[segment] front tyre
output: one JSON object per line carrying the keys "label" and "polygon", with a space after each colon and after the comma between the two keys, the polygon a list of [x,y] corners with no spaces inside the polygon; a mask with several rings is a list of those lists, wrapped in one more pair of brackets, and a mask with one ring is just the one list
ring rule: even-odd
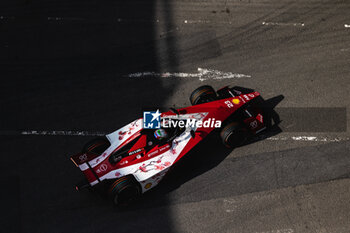
{"label": "front tyre", "polygon": [[109,192],[111,195],[115,204],[118,205],[127,205],[138,198],[141,194],[141,188],[140,186],[134,178],[129,176],[125,176],[118,179],[113,182],[110,187]]}
{"label": "front tyre", "polygon": [[212,87],[208,85],[204,85],[204,86],[199,87],[193,91],[190,97],[190,101],[192,105],[196,105],[199,104],[213,101],[217,99],[217,96],[215,91]]}
{"label": "front tyre", "polygon": [[224,145],[229,148],[232,148],[237,147],[243,144],[248,139],[249,135],[249,134],[248,130],[239,123],[237,122],[233,122],[228,124],[221,130],[220,136]]}

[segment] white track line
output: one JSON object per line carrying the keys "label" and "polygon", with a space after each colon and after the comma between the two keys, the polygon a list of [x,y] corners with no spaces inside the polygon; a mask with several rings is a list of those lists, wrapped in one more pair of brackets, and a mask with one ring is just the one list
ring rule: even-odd
{"label": "white track line", "polygon": [[73,17],[47,17],[47,20],[50,21],[82,21],[86,20],[85,18]]}
{"label": "white track line", "polygon": [[183,21],[185,24],[198,23],[206,23],[204,24],[209,23],[212,21],[206,20],[185,20]]}
{"label": "white track line", "polygon": [[174,29],[170,30],[163,32],[162,32],[158,35],[163,36],[164,36],[168,34],[172,33],[179,30],[179,28],[177,27]]}
{"label": "white track line", "polygon": [[10,136],[25,135],[29,136],[33,135],[44,136],[102,136],[108,133],[107,132],[91,131],[84,131],[64,130],[35,130],[17,131],[13,131],[9,130],[11,131],[0,131],[0,136]]}
{"label": "white track line", "polygon": [[0,16],[0,20],[12,20],[16,18],[13,16]]}
{"label": "white track line", "polygon": [[264,231],[254,232],[257,233],[294,233],[295,231],[291,228],[287,228],[283,229],[276,229]]}
{"label": "white track line", "polygon": [[318,142],[336,142],[345,141],[349,141],[350,139],[349,137],[332,137],[314,136],[275,136],[271,137],[265,139],[267,140],[276,141],[291,141],[289,140],[296,141],[301,141]]}
{"label": "white track line", "polygon": [[[96,131],[78,131],[70,130],[66,131],[62,130],[28,130],[24,131],[0,131],[0,136],[5,136],[20,135],[29,136],[33,135],[42,136],[102,136],[107,134],[110,132]],[[336,136],[332,137],[328,136],[306,136],[302,135],[292,136],[287,136],[279,135],[266,138],[263,134],[260,137],[261,140],[278,141],[295,141],[318,142],[332,142],[349,141],[350,137],[342,136]]]}
{"label": "white track line", "polygon": [[83,131],[22,131],[21,134],[24,135],[40,135],[59,136],[102,136],[106,134],[105,132],[101,132]]}
{"label": "white track line", "polygon": [[[123,18],[115,18],[113,21],[117,23],[150,23],[164,23],[165,21],[164,22],[158,19],[152,20],[139,19]],[[234,23],[231,21],[215,21],[199,19],[196,20],[192,19],[185,19],[180,21],[184,24],[207,24],[211,23],[218,24],[228,24],[230,25]],[[53,16],[49,16],[45,18],[49,21],[55,22],[72,21],[80,21],[95,20],[90,18],[74,17],[67,17]],[[302,23],[295,23],[273,22],[267,22],[263,21],[261,25],[270,26],[289,26],[304,27],[306,23],[300,22]],[[17,18],[18,17],[12,16],[2,16],[4,15],[0,16],[0,20],[4,21],[9,20],[13,20]],[[344,24],[345,29],[346,28],[350,28],[350,24]]]}
{"label": "white track line", "polygon": [[22,130],[21,135],[39,135],[58,136],[102,136],[106,134],[105,132],[100,132],[82,131],[23,131]]}
{"label": "white track line", "polygon": [[[183,24],[224,24],[231,25],[235,23],[232,21],[223,21],[200,19],[182,19],[180,22]],[[138,18],[140,19],[124,18],[114,18],[112,22],[119,23],[166,23],[166,21],[164,21],[157,19],[146,19]],[[61,22],[68,21],[66,22],[78,21],[82,21],[95,20],[97,19],[78,17],[70,17],[52,16],[48,16],[46,19],[47,21],[56,22]],[[267,22],[263,21],[261,25],[270,26],[300,26],[302,27],[306,25],[303,22],[301,23],[294,23],[272,22]],[[18,17],[12,16],[0,16],[0,20],[13,20],[17,18]],[[344,27],[350,27],[350,25],[344,23]],[[43,20],[45,20],[44,16]]]}
{"label": "white track line", "polygon": [[294,233],[295,231],[291,228],[288,228],[284,229],[276,229],[264,231],[254,232],[257,233]]}
{"label": "white track line", "polygon": [[198,78],[198,80],[203,81],[211,79],[218,80],[224,79],[241,78],[250,78],[251,76],[249,75],[236,73],[228,72],[224,72],[212,69],[198,68],[198,72],[196,73],[172,73],[166,72],[162,73],[152,72],[146,71],[148,72],[131,73],[133,74],[124,75],[124,77],[134,78],[147,77],[169,78]]}
{"label": "white track line", "polygon": [[271,26],[299,26],[303,27],[306,25],[303,23],[291,23],[275,22],[262,22],[262,25]]}

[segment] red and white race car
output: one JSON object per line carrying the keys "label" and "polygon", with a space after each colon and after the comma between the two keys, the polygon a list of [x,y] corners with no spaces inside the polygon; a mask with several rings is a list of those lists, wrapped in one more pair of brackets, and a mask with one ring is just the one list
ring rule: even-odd
{"label": "red and white race car", "polygon": [[243,88],[235,87],[231,88],[225,87],[217,91],[210,86],[201,86],[191,93],[190,99],[192,106],[161,113],[157,112],[161,120],[161,127],[157,129],[145,129],[143,123],[143,118],[138,119],[123,127],[103,137],[97,138],[86,144],[81,152],[71,157],[72,162],[84,173],[87,183],[76,186],[78,190],[84,187],[101,187],[111,195],[116,204],[124,204],[129,202],[157,185],[175,163],[184,156],[196,145],[215,129],[219,130],[224,145],[231,147],[239,146],[252,136],[262,131],[266,128],[264,121],[264,112],[260,106],[262,99],[259,93],[254,91],[247,91]]}

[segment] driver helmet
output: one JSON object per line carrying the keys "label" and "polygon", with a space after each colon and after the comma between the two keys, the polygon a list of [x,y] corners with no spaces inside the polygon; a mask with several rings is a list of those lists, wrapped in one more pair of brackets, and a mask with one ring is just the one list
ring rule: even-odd
{"label": "driver helmet", "polygon": [[154,137],[159,140],[163,139],[168,137],[168,136],[167,132],[163,129],[158,129],[154,131]]}

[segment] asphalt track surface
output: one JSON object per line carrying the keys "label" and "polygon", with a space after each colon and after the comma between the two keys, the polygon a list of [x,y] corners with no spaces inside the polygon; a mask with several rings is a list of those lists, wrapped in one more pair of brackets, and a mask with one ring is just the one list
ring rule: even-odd
{"label": "asphalt track surface", "polygon": [[[307,232],[350,232],[350,155],[349,129],[350,27],[350,1],[300,0],[154,1],[122,1],[8,0],[0,2],[1,116],[1,199],[2,205],[1,232],[237,232],[282,233]],[[276,109],[282,121],[279,127],[260,139],[234,150],[223,149],[218,139],[207,140],[191,152],[156,189],[148,193],[138,202],[127,208],[119,209],[99,195],[87,192],[77,193],[73,187],[81,174],[68,159],[92,136],[58,136],[20,135],[21,131],[44,130],[110,132],[139,117],[144,108],[189,106],[188,98],[192,90],[203,84],[212,85],[216,88],[227,85],[237,85],[257,89],[267,100],[280,96]],[[124,77],[128,74],[147,71],[196,73],[198,67],[249,75],[249,78],[198,81],[198,78]]]}

